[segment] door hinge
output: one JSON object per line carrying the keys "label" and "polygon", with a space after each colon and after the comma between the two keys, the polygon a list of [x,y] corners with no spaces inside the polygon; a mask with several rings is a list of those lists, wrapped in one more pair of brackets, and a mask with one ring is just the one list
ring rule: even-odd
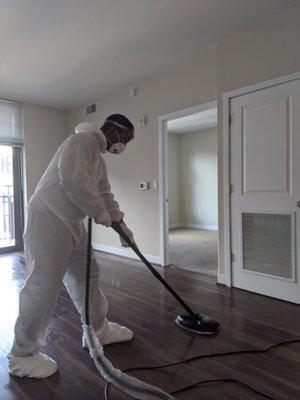
{"label": "door hinge", "polygon": [[230,184],[230,194],[233,194],[234,192],[234,185]]}
{"label": "door hinge", "polygon": [[232,123],[233,119],[233,115],[231,113],[228,117],[228,125],[230,126]]}
{"label": "door hinge", "polygon": [[234,262],[234,258],[235,258],[233,253],[231,251],[230,256],[230,261],[231,263]]}

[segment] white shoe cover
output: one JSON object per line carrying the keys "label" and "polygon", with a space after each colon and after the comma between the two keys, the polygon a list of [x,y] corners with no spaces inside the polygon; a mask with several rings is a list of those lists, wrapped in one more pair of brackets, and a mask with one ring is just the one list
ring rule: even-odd
{"label": "white shoe cover", "polygon": [[[129,329],[116,323],[110,322],[106,319],[101,329],[97,332],[97,336],[102,346],[108,345],[108,344],[124,342],[132,340],[133,336],[133,332]],[[82,348],[88,348],[88,345],[86,337],[84,332],[82,339]]]}
{"label": "white shoe cover", "polygon": [[37,355],[33,356],[18,357],[11,355],[8,356],[9,362],[8,361],[9,370],[9,374],[21,377],[41,378],[45,378],[50,376],[54,374],[57,370],[57,363],[52,359],[48,356],[42,353],[38,353]]}

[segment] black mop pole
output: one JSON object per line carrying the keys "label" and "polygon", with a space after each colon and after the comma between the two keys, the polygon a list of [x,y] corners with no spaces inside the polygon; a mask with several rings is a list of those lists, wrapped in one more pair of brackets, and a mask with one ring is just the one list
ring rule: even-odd
{"label": "black mop pole", "polygon": [[111,226],[128,244],[141,260],[148,268],[151,272],[163,285],[173,296],[182,306],[188,313],[191,317],[197,319],[199,315],[195,313],[177,293],[171,286],[155,269],[134,244],[130,240],[125,234],[122,229],[119,223],[115,221],[113,221]]}

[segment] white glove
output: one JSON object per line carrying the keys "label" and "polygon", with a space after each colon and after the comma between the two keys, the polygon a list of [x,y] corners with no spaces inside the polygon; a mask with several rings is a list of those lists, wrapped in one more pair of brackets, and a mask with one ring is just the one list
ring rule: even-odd
{"label": "white glove", "polygon": [[[135,246],[136,246],[136,243],[133,237],[133,233],[132,232],[123,221],[122,223],[121,221],[120,226],[121,228],[124,233]],[[130,247],[128,243],[120,236],[119,235],[122,247]]]}
{"label": "white glove", "polygon": [[110,227],[112,222],[109,213],[105,210],[103,213],[95,217],[94,220],[96,224],[100,224],[106,226],[106,227]]}

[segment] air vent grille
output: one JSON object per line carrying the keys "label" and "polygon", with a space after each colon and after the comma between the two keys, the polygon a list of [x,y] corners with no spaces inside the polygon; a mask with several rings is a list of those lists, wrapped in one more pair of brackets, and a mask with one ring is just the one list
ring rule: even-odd
{"label": "air vent grille", "polygon": [[96,104],[91,104],[93,105],[90,105],[86,108],[87,114],[90,114],[95,112],[96,110]]}

